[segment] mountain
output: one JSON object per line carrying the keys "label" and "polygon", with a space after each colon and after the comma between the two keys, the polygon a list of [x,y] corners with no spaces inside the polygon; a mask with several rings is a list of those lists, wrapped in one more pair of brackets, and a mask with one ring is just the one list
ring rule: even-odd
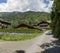
{"label": "mountain", "polygon": [[10,22],[12,27],[20,24],[23,23],[30,25],[36,24],[39,23],[39,22],[44,20],[45,21],[51,20],[50,19],[50,13],[42,12],[37,12],[30,11],[26,12],[0,12],[0,18],[5,20],[9,22]]}

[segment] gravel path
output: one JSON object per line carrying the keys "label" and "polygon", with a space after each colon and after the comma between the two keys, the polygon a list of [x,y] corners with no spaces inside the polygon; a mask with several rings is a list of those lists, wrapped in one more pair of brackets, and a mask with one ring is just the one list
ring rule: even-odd
{"label": "gravel path", "polygon": [[[46,45],[45,43],[51,43],[52,41],[56,41],[57,39],[53,38],[53,35],[50,34],[46,34],[49,33],[49,31],[47,31],[43,34],[40,36],[30,40],[26,40],[26,41],[2,41],[0,40],[0,53],[41,53],[41,52],[46,50],[46,48],[48,48],[49,49],[50,47],[47,47],[42,44],[45,44]],[[47,46],[49,46],[48,44]],[[52,48],[53,46],[51,46]],[[44,47],[43,46],[44,46]]]}

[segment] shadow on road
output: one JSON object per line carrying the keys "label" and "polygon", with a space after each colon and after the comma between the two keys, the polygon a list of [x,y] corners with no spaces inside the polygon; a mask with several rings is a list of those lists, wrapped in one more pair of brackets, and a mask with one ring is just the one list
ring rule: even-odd
{"label": "shadow on road", "polygon": [[40,52],[43,53],[60,53],[60,47],[54,47],[53,48],[45,49],[47,50]]}
{"label": "shadow on road", "polygon": [[17,50],[16,53],[25,53],[25,51],[23,50]]}
{"label": "shadow on road", "polygon": [[[43,49],[46,49],[44,51],[40,52],[40,53],[60,53],[60,41],[59,40],[53,41],[51,43],[44,43],[44,44],[42,44],[40,47]],[[39,52],[38,53],[39,53]]]}

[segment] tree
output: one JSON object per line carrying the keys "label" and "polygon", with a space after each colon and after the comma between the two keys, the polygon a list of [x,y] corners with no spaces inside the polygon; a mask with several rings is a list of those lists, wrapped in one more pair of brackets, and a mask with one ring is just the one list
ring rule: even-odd
{"label": "tree", "polygon": [[54,35],[54,37],[58,38],[59,40],[60,38],[60,0],[55,0],[53,6],[52,13],[51,14],[52,26],[52,31]]}

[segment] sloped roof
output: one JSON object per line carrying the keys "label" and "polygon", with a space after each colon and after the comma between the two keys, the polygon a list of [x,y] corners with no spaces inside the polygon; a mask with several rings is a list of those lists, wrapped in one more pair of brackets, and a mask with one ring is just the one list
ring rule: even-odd
{"label": "sloped roof", "polygon": [[10,25],[12,24],[0,18],[0,23]]}
{"label": "sloped roof", "polygon": [[45,24],[43,25],[48,24],[49,26],[50,23],[45,21],[42,21],[36,25]]}
{"label": "sloped roof", "polygon": [[23,27],[32,28],[33,29],[35,27],[31,26],[30,26],[26,24],[22,23],[23,24],[20,24],[14,28],[18,28]]}

